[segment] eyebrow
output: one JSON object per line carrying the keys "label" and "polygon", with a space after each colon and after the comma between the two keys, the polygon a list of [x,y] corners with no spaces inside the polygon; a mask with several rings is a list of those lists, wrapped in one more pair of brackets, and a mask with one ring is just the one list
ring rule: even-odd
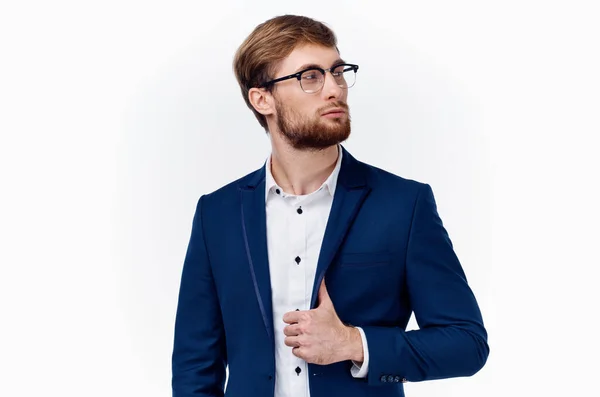
{"label": "eyebrow", "polygon": [[[316,68],[323,68],[322,66],[317,64],[311,63],[307,64],[305,64],[296,69],[294,73],[307,69]],[[330,65],[333,66],[341,64],[346,63],[343,59],[339,58]]]}

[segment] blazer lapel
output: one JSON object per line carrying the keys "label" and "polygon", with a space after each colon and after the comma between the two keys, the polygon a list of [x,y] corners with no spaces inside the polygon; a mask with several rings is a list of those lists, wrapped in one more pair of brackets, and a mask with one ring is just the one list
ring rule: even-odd
{"label": "blazer lapel", "polygon": [[274,346],[272,299],[268,257],[267,244],[265,197],[265,171],[263,167],[252,176],[248,185],[240,187],[241,199],[241,218],[245,249],[256,296],[267,332],[271,340],[271,344]]}
{"label": "blazer lapel", "polygon": [[371,189],[366,182],[366,168],[349,154],[342,146],[343,154],[342,162],[337,185],[319,256],[312,293],[311,304],[311,309],[316,307],[319,288],[326,272],[341,244],[350,226],[358,211]]}
{"label": "blazer lapel", "polygon": [[[266,222],[265,193],[265,171],[264,166],[249,177],[249,183],[240,187],[241,201],[241,220],[246,254],[257,300],[262,314],[264,324],[274,349],[274,340],[272,299],[268,256]],[[323,278],[360,207],[371,190],[367,184],[366,167],[355,159],[342,147],[343,157],[337,185],[318,260],[311,301],[311,308],[316,307],[316,302],[320,285]]]}

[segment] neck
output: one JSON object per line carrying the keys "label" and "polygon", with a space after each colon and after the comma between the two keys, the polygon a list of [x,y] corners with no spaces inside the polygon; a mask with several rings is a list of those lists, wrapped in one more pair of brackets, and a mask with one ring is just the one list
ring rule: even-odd
{"label": "neck", "polygon": [[278,144],[272,139],[271,172],[277,184],[283,188],[286,192],[297,195],[302,195],[309,194],[317,190],[327,179],[335,168],[338,156],[338,144],[322,150],[316,151],[298,150],[293,148],[286,144]]}

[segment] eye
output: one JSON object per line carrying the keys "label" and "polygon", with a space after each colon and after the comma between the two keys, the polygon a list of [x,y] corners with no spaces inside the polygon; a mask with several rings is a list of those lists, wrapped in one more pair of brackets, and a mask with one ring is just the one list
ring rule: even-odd
{"label": "eye", "polygon": [[351,70],[351,68],[345,65],[338,65],[340,66],[336,66],[332,71],[332,74],[336,77],[342,77],[344,73],[350,70]]}
{"label": "eye", "polygon": [[302,79],[307,80],[314,80],[319,78],[320,73],[315,71],[308,71],[302,74]]}

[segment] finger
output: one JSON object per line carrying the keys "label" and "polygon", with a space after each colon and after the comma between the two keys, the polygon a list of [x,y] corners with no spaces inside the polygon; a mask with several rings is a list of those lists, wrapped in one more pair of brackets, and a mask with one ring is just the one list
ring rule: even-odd
{"label": "finger", "polygon": [[286,336],[297,336],[301,334],[301,328],[299,324],[293,324],[285,327],[283,331]]}
{"label": "finger", "polygon": [[292,349],[292,353],[297,357],[302,359],[306,358],[304,356],[304,353],[301,347],[295,347]]}
{"label": "finger", "polygon": [[290,337],[286,337],[284,340],[285,345],[291,347],[300,347],[300,343],[299,338],[298,336],[288,336]]}
{"label": "finger", "polygon": [[299,311],[292,311],[294,312],[289,312],[284,314],[283,319],[284,322],[288,324],[294,324],[299,322],[300,316]]}
{"label": "finger", "polygon": [[286,313],[285,313],[282,320],[288,324],[294,324],[309,321],[312,315],[312,310],[305,310],[303,311],[298,310]]}

